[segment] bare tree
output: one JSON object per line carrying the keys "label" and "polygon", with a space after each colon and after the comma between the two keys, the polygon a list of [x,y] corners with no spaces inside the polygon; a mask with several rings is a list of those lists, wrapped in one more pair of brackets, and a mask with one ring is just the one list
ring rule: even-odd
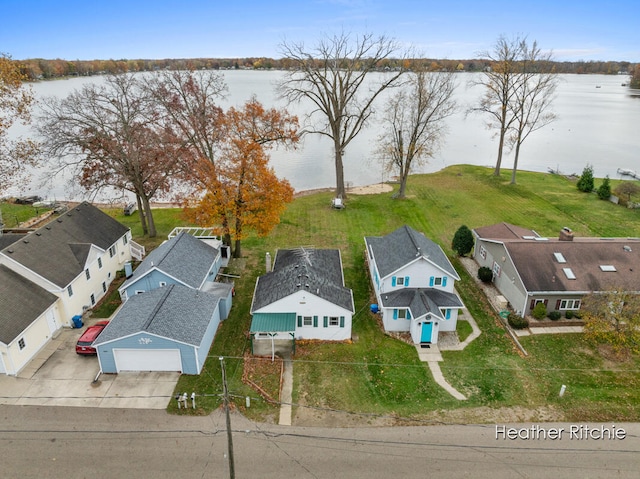
{"label": "bare tree", "polygon": [[130,191],[136,195],[143,232],[153,238],[156,232],[150,201],[153,197],[169,190],[180,153],[180,144],[158,122],[158,115],[145,93],[140,77],[126,74],[108,75],[104,85],[88,84],[63,99],[52,97],[44,99],[37,127],[39,133],[43,140],[44,149],[54,160],[54,172],[71,168],[81,184],[87,191],[96,191],[108,186]]}
{"label": "bare tree", "polygon": [[[167,130],[171,130],[180,139],[188,153],[183,156],[181,163],[182,175],[198,190],[221,190],[221,182],[218,160],[220,153],[220,145],[224,138],[224,111],[216,104],[225,94],[227,87],[222,76],[215,72],[182,70],[162,73],[150,79],[147,86],[155,104],[158,106]],[[219,216],[224,231],[230,231],[230,218],[222,211]],[[231,246],[231,236],[225,233],[224,243]]]}
{"label": "bare tree", "polygon": [[558,77],[554,70],[551,53],[542,53],[535,40],[530,48],[524,40],[521,49],[522,57],[519,64],[514,93],[509,108],[514,119],[510,126],[511,132],[507,139],[507,143],[510,148],[515,148],[515,155],[512,173],[511,184],[516,184],[516,175],[521,145],[531,133],[542,128],[555,120],[556,116],[550,109],[558,82]]}
{"label": "bare tree", "polygon": [[291,102],[297,102],[305,99],[310,101],[315,105],[309,117],[319,116],[323,117],[323,122],[308,131],[329,137],[333,141],[336,175],[336,196],[346,198],[343,163],[346,148],[367,123],[373,111],[372,106],[377,97],[386,89],[395,84],[403,72],[402,68],[384,75],[379,81],[365,81],[372,72],[379,70],[381,61],[385,60],[399,50],[395,41],[384,36],[375,37],[371,34],[353,37],[344,32],[331,37],[326,35],[313,49],[307,49],[303,43],[294,43],[284,42],[281,46],[281,51],[286,60],[292,64],[293,70],[285,75],[278,88],[281,96]]}
{"label": "bare tree", "polygon": [[27,124],[30,120],[30,108],[34,100],[31,89],[24,86],[23,81],[27,78],[21,73],[19,64],[12,60],[8,55],[0,54],[0,191],[12,184],[20,177],[26,177],[25,166],[35,166],[37,162],[37,145],[32,141],[27,139],[9,140],[6,133],[12,125],[18,121]]}
{"label": "bare tree", "polygon": [[492,51],[481,52],[479,56],[490,60],[490,65],[482,74],[479,80],[473,80],[471,84],[485,86],[485,92],[478,105],[472,108],[473,112],[485,113],[488,115],[487,128],[498,130],[498,154],[494,171],[495,176],[499,177],[507,133],[516,119],[510,106],[515,98],[519,74],[519,62],[521,58],[525,40],[518,37],[510,40],[501,36],[496,43]]}
{"label": "bare tree", "polygon": [[378,152],[381,156],[388,171],[397,171],[400,178],[400,186],[396,197],[404,199],[408,175],[415,165],[428,161],[437,149],[446,131],[445,119],[455,112],[455,102],[453,98],[456,83],[453,72],[429,72],[422,69],[408,74],[409,78],[404,88],[400,90],[388,100],[384,114],[384,123],[383,132],[378,141]]}

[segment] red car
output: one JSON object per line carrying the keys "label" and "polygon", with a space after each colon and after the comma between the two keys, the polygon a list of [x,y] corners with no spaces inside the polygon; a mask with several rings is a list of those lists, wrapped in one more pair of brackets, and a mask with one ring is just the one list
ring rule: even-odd
{"label": "red car", "polygon": [[110,321],[99,321],[94,325],[88,327],[80,337],[76,345],[76,353],[82,355],[93,355],[97,354],[96,349],[92,345],[95,340],[103,330]]}

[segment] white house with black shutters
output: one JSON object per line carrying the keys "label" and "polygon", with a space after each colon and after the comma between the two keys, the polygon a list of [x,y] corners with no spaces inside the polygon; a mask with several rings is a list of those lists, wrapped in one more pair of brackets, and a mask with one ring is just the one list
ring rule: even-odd
{"label": "white house with black shutters", "polygon": [[251,308],[252,322],[250,331],[255,344],[261,340],[272,341],[277,340],[310,339],[339,341],[351,338],[352,317],[354,310],[352,290],[345,287],[340,252],[334,249],[315,249],[301,248],[297,249],[278,250],[274,261],[273,270],[258,278]]}
{"label": "white house with black shutters", "polygon": [[370,273],[385,331],[410,332],[414,344],[436,344],[439,332],[456,331],[458,312],[464,306],[454,289],[455,281],[460,279],[451,263],[439,245],[412,228],[406,225],[383,237],[364,237]]}

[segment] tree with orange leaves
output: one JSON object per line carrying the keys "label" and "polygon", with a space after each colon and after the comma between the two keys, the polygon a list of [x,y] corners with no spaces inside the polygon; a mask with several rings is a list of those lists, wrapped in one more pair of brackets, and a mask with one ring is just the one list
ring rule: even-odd
{"label": "tree with orange leaves", "polygon": [[269,159],[267,150],[276,145],[294,147],[299,140],[297,117],[289,115],[286,110],[266,109],[253,97],[241,109],[231,108],[225,112],[219,125],[222,131],[217,164],[213,165],[206,159],[197,161],[193,170],[193,183],[200,187],[191,200],[190,216],[200,225],[220,224],[222,232],[229,243],[233,236],[235,240],[234,257],[242,257],[241,242],[250,230],[265,237],[278,223],[287,203],[293,200],[293,189],[287,180],[280,180],[268,163]]}

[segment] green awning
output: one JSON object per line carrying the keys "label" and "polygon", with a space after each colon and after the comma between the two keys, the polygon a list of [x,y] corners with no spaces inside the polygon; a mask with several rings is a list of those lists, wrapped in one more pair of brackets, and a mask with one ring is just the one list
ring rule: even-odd
{"label": "green awning", "polygon": [[294,332],[296,327],[296,313],[257,313],[253,315],[250,331],[251,333],[266,332]]}

